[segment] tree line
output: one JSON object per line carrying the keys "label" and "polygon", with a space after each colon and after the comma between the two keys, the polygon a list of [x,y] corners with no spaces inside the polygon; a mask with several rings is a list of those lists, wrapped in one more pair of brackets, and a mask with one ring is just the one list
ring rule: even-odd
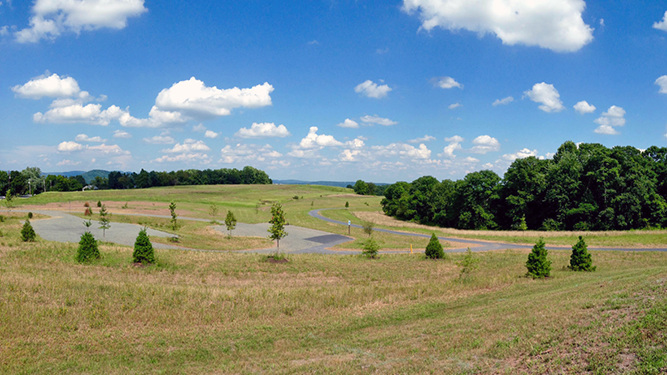
{"label": "tree line", "polygon": [[146,171],[142,169],[139,173],[114,171],[109,173],[108,178],[97,176],[91,181],[87,182],[81,175],[68,177],[60,175],[53,175],[43,176],[40,169],[35,167],[29,167],[22,171],[0,171],[0,195],[6,195],[10,189],[12,195],[37,194],[46,191],[81,191],[85,186],[90,185],[98,189],[122,189],[145,188],[160,186],[191,185],[236,184],[273,184],[266,172],[247,165],[241,170],[233,169],[201,170],[191,169],[166,172]]}
{"label": "tree line", "polygon": [[552,159],[541,160],[535,157],[514,160],[502,179],[494,171],[486,170],[470,173],[461,180],[438,180],[430,176],[421,177],[411,183],[401,182],[388,186],[381,204],[385,213],[399,219],[434,225],[464,229],[565,230],[619,230],[667,227],[667,148],[651,147],[643,151],[630,146],[608,148],[599,144],[576,144],[569,141],[561,145]]}

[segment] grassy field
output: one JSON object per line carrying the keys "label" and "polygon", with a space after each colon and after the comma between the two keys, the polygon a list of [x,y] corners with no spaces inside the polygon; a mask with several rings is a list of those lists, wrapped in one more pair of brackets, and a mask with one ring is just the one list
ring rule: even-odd
{"label": "grassy field", "polygon": [[289,264],[272,264],[259,254],[209,253],[158,250],[156,266],[136,267],[130,263],[132,249],[108,244],[101,245],[102,259],[82,266],[74,262],[76,246],[41,241],[26,244],[19,240],[20,217],[11,215],[0,226],[0,373],[341,373],[586,373],[623,373],[656,374],[667,370],[666,334],[667,330],[667,253],[593,252],[597,273],[577,273],[564,270],[570,256],[568,251],[552,251],[553,277],[544,281],[524,278],[526,251],[479,253],[480,268],[468,277],[461,277],[460,254],[447,261],[427,261],[420,255],[384,255],[377,261],[354,256],[291,255]]}

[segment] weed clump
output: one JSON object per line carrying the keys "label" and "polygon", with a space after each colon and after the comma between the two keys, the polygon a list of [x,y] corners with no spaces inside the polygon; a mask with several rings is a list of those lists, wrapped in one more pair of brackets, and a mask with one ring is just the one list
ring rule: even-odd
{"label": "weed clump", "polygon": [[582,271],[591,272],[596,270],[596,266],[592,266],[592,259],[591,254],[587,251],[587,246],[582,236],[579,236],[579,240],[572,248],[572,253],[569,268],[574,271]]}
{"label": "weed clump", "polygon": [[445,254],[443,248],[437,236],[433,233],[427,246],[425,250],[425,254],[427,258],[432,259],[445,259]]}
{"label": "weed clump", "polygon": [[548,252],[545,247],[545,243],[541,237],[534,246],[531,253],[529,254],[528,259],[526,263],[527,272],[526,276],[534,278],[542,278],[550,276],[551,266],[551,261],[547,258]]}
{"label": "weed clump", "polygon": [[458,263],[462,267],[461,272],[461,276],[470,274],[474,272],[479,266],[479,259],[473,253],[469,247],[468,247],[465,253],[464,259]]}
{"label": "weed clump", "polygon": [[34,242],[36,237],[36,234],[33,228],[30,223],[29,219],[28,218],[25,222],[21,231],[21,239],[25,242]]}
{"label": "weed clump", "polygon": [[76,257],[77,262],[81,263],[100,258],[100,253],[98,247],[98,243],[90,232],[86,231],[81,237]]}
{"label": "weed clump", "polygon": [[134,245],[133,260],[134,263],[151,264],[155,263],[154,249],[150,241],[146,232],[146,227],[139,232]]}

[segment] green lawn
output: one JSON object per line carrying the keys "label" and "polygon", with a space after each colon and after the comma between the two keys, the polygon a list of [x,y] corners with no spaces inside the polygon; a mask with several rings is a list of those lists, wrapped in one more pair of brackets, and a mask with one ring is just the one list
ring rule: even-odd
{"label": "green lawn", "polygon": [[667,366],[665,349],[667,326],[667,253],[592,252],[598,272],[576,273],[563,269],[569,259],[569,251],[552,251],[553,271],[550,280],[525,279],[526,251],[479,252],[480,269],[463,279],[457,263],[463,255],[454,254],[451,261],[428,261],[420,255],[383,255],[378,261],[353,256],[291,255],[285,264],[267,263],[262,255],[157,250],[157,266],[137,267],[130,264],[132,248],[102,244],[102,259],[82,266],[74,262],[76,245],[43,242],[23,244],[18,237],[21,221],[16,217],[0,224],[0,373],[346,373],[545,373],[619,372],[660,373]]}

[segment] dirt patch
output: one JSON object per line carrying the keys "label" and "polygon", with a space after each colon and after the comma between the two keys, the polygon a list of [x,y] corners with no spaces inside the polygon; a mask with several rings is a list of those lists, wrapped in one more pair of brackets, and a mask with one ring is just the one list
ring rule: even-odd
{"label": "dirt patch", "polygon": [[[102,202],[110,213],[117,214],[144,214],[169,216],[170,212],[166,203],[137,201],[127,202],[105,201]],[[84,205],[86,201],[73,201],[71,202],[54,202],[43,205],[28,205],[20,206],[21,210],[56,210],[66,212],[79,213],[84,213],[86,208]],[[179,216],[196,217],[199,215],[194,212],[177,208],[177,213]],[[97,206],[97,202],[87,201],[88,202],[93,213],[98,213],[99,209]]]}
{"label": "dirt patch", "polygon": [[289,260],[285,258],[279,258],[277,259],[271,256],[270,256],[265,260],[269,263],[280,264],[285,263],[289,263]]}

